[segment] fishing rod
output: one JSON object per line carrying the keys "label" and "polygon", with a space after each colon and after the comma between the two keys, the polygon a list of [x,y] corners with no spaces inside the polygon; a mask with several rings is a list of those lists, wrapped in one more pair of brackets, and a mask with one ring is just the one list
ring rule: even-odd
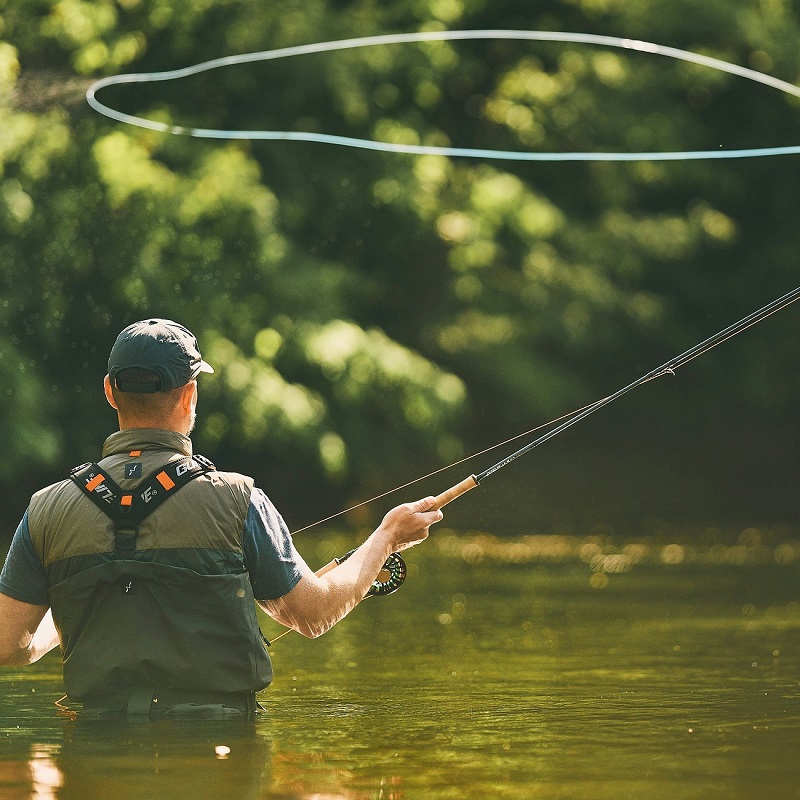
{"label": "fishing rod", "polygon": [[[483,481],[514,461],[538,447],[597,411],[644,384],[666,375],[674,375],[676,370],[724,342],[786,307],[800,298],[800,286],[690,348],[613,393],[583,408],[557,426],[483,471],[469,476],[435,497],[432,509],[437,511],[462,495],[480,485]],[[367,595],[384,596],[396,591],[404,581],[407,573],[404,561],[398,553],[392,553],[384,564],[381,572],[368,591]],[[359,548],[355,548],[343,556],[336,558],[317,571],[318,576],[323,575],[350,557]],[[288,633],[289,629],[273,640]]]}
{"label": "fishing rod", "polygon": [[485,479],[522,456],[584,419],[596,411],[646,383],[668,374],[673,376],[677,369],[720,344],[786,307],[800,298],[800,286],[789,292],[668,361],[610,395],[597,401],[586,407],[564,422],[482,472],[471,475],[436,497],[433,508],[438,509],[470,490],[476,487]]}

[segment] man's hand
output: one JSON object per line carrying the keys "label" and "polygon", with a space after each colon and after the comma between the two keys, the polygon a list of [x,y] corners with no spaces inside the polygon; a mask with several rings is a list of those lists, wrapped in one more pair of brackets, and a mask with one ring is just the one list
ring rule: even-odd
{"label": "man's hand", "polygon": [[391,551],[398,552],[418,544],[427,538],[430,526],[441,520],[443,516],[441,511],[433,508],[435,498],[431,496],[418,501],[397,506],[386,514],[376,532],[382,532],[389,536]]}
{"label": "man's hand", "polygon": [[0,664],[17,666],[33,663],[59,644],[58,636],[48,607],[23,603],[0,592]]}
{"label": "man's hand", "polygon": [[427,538],[430,526],[443,518],[442,511],[433,508],[435,497],[428,497],[418,501],[398,506],[387,513],[381,524],[366,541],[348,559],[337,566],[335,560],[315,574],[305,565],[301,580],[283,597],[259,603],[263,610],[277,621],[309,637],[316,637],[326,632],[362,600],[390,554],[411,547]]}

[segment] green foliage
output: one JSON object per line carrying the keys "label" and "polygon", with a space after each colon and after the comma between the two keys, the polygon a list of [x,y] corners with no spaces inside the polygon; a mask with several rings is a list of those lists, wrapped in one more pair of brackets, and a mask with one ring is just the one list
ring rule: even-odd
{"label": "green foliage", "polygon": [[[794,81],[798,75],[796,14],[786,3],[722,3],[565,0],[533,4],[452,0],[390,2],[131,0],[17,2],[0,2],[0,411],[8,427],[0,477],[12,490],[95,454],[114,422],[98,391],[107,353],[118,330],[134,318],[173,316],[196,330],[216,373],[202,384],[198,446],[224,466],[252,472],[289,507],[330,505],[378,489],[602,395],[796,284],[796,158],[751,162],[540,164],[381,155],[307,144],[209,142],[117,125],[92,112],[81,99],[91,80],[103,74],[176,68],[217,56],[391,31],[481,27],[571,30],[629,36],[702,52]],[[102,99],[125,110],[182,125],[322,131],[391,141],[528,150],[677,150],[793,143],[798,101],[727,75],[651,55],[578,45],[488,41],[375,47],[219,70],[182,81],[108,90]],[[767,414],[793,442],[798,350],[791,310],[706,362],[665,423],[665,439],[720,391],[740,397],[735,413]],[[701,419],[688,423],[696,436],[705,430]]]}

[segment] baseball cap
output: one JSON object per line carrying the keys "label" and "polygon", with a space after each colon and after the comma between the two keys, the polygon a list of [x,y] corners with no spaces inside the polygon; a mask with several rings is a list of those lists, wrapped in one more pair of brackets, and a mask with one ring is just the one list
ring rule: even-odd
{"label": "baseball cap", "polygon": [[[152,318],[133,323],[124,329],[118,336],[111,350],[108,363],[108,374],[112,385],[124,392],[149,393],[165,391],[185,385],[201,372],[214,373],[213,368],[202,359],[196,338],[186,327],[167,319]],[[124,374],[117,380],[118,373],[130,369],[144,370],[153,374],[158,380],[145,383],[126,381]]]}

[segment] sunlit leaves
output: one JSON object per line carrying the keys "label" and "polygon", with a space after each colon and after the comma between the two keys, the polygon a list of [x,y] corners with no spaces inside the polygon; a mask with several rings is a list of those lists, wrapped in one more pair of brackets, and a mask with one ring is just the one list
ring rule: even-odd
{"label": "sunlit leaves", "polygon": [[[211,444],[227,437],[243,449],[257,448],[264,440],[305,442],[314,452],[324,473],[340,480],[348,475],[349,463],[347,433],[352,415],[366,413],[370,419],[399,420],[397,428],[417,429],[431,439],[431,445],[453,446],[441,433],[447,422],[459,413],[465,401],[465,388],[458,378],[439,369],[419,355],[395,343],[379,330],[365,331],[355,324],[341,320],[322,325],[300,324],[288,344],[319,377],[309,379],[318,389],[286,380],[273,364],[284,343],[284,337],[271,327],[256,333],[253,356],[247,354],[229,339],[208,333],[203,342],[205,355],[216,371],[204,381],[204,391],[218,409],[201,426],[201,433]],[[381,441],[382,432],[372,430],[373,442]],[[349,420],[340,431],[342,421]]]}
{"label": "sunlit leaves", "polygon": [[165,167],[152,160],[146,148],[131,135],[122,131],[117,131],[98,140],[93,148],[100,175],[107,186],[112,205],[120,208],[135,192],[146,192],[163,196],[170,191],[177,179]]}
{"label": "sunlit leaves", "polygon": [[73,53],[72,62],[76,71],[83,74],[89,74],[105,68],[119,68],[128,64],[144,53],[146,46],[146,37],[139,31],[128,32],[116,30],[120,17],[116,4],[103,0],[88,3],[81,0],[61,0],[53,5],[50,15],[42,22],[41,34],[54,40],[65,49]]}
{"label": "sunlit leaves", "polygon": [[465,388],[459,379],[442,371],[416,353],[394,342],[378,329],[365,330],[352,323],[341,320],[322,326],[305,327],[300,336],[309,361],[318,365],[332,385],[335,396],[345,404],[354,405],[380,403],[403,415],[408,426],[436,433],[441,423],[454,415],[465,402]]}
{"label": "sunlit leaves", "polygon": [[[787,4],[747,1],[733,13],[726,2],[579,0],[542,5],[453,0],[334,4],[320,0],[216,2],[212,0],[61,0],[47,4],[23,0],[3,5],[0,35],[0,323],[6,340],[0,367],[9,426],[8,459],[37,466],[65,456],[56,449],[82,447],[88,457],[114,420],[95,412],[104,401],[94,398],[108,348],[117,330],[137,316],[172,315],[196,329],[217,373],[202,382],[199,446],[281,483],[288,497],[302,481],[336,484],[345,493],[364,481],[385,487],[390,474],[458,454],[461,443],[576,404],[607,388],[609,368],[668,352],[737,300],[748,305],[754,271],[760,287],[794,280],[794,159],[780,164],[519,164],[491,159],[397,156],[290,142],[234,143],[155,134],[108,121],[86,108],[81,97],[90,79],[110,72],[173,69],[223,55],[392,31],[495,27],[560,30],[590,29],[694,49],[794,80],[797,75],[797,25]],[[123,110],[178,124],[321,131],[401,143],[548,151],[653,150],[778,143],[794,131],[797,102],[696,65],[608,48],[541,42],[435,42],[363,48],[208,73],[191,80],[120,89]],[[743,384],[760,405],[790,408],[796,379],[769,380],[764,347],[753,347]],[[792,364],[796,337],[785,335],[777,349]]]}
{"label": "sunlit leaves", "polygon": [[6,94],[19,73],[20,66],[17,55],[17,49],[7,42],[0,42],[0,92]]}
{"label": "sunlit leaves", "polygon": [[[271,365],[261,358],[248,356],[230,340],[218,335],[208,334],[204,355],[215,368],[214,376],[209,376],[206,389],[211,396],[227,395],[234,400],[235,412],[229,416],[224,427],[215,422],[218,432],[235,436],[241,446],[253,445],[263,440],[268,430],[275,437],[291,437],[292,430],[305,431],[306,436],[323,420],[325,408],[323,400],[302,386],[287,382]],[[210,439],[215,433],[213,424],[208,432]]]}
{"label": "sunlit leaves", "polygon": [[246,205],[251,215],[251,222],[260,234],[268,233],[274,224],[278,205],[274,195],[261,185],[259,168],[254,160],[236,148],[223,148],[210,154],[203,160],[197,173],[181,199],[178,215],[183,225],[194,225],[205,216],[224,216],[233,207]]}

